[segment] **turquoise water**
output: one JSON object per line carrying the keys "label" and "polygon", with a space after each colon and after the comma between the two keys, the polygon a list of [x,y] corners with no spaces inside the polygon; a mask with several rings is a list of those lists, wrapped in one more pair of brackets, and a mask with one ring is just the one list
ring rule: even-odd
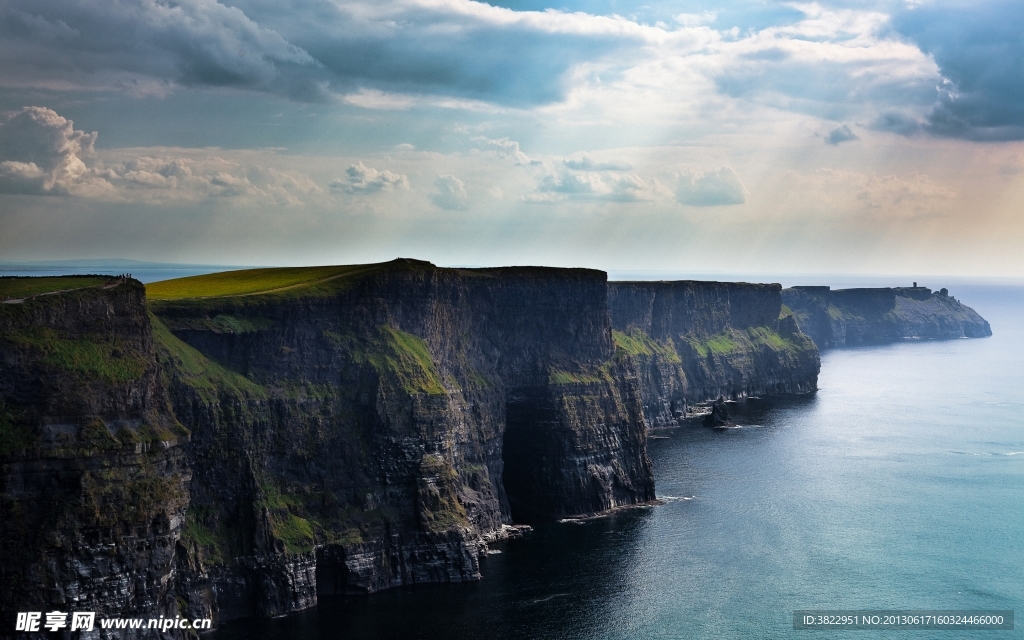
{"label": "turquoise water", "polygon": [[559,638],[564,639],[870,637],[895,638],[1024,638],[1024,622],[1013,631],[938,632],[902,631],[794,631],[793,609],[1012,609],[1024,616],[1024,288],[961,287],[958,296],[992,322],[994,337],[986,339],[912,343],[825,352],[818,394],[769,403],[755,400],[732,406],[741,428],[720,432],[693,425],[656,433],[649,446],[663,506],[633,510],[583,524],[552,524],[538,528],[528,540],[508,542],[483,562],[481,583],[408,589],[355,598],[321,598],[318,609],[275,620],[232,622],[212,636],[218,640],[238,638]]}

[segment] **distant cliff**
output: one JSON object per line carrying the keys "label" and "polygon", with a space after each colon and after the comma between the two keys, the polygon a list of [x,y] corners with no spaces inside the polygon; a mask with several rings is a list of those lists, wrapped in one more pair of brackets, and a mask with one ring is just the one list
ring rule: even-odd
{"label": "distant cliff", "polygon": [[715,399],[720,396],[733,399],[747,396],[815,391],[820,365],[817,348],[811,340],[799,330],[792,315],[782,313],[781,285],[685,281],[669,282],[609,282],[608,304],[616,342],[637,360],[645,414],[650,426],[675,424],[691,404]]}
{"label": "distant cliff", "polygon": [[802,331],[810,336],[820,348],[838,347],[852,345],[885,343],[908,339],[944,339],[991,336],[990,324],[972,309],[956,300],[944,289],[934,292],[925,287],[831,289],[826,286],[790,287],[782,291],[783,301],[792,312]]}

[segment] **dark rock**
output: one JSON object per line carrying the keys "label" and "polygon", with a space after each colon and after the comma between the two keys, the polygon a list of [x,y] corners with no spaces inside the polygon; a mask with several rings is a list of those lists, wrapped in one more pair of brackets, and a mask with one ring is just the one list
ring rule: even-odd
{"label": "dark rock", "polygon": [[711,411],[704,416],[703,423],[705,426],[716,427],[725,427],[733,424],[730,418],[724,397],[720,396],[714,402],[711,407]]}

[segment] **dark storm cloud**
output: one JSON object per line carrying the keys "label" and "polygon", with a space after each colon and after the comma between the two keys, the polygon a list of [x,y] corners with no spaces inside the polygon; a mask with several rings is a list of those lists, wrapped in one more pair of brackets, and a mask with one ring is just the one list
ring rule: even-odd
{"label": "dark storm cloud", "polygon": [[269,24],[289,40],[314,56],[326,68],[332,88],[339,93],[364,88],[411,94],[441,94],[517,106],[529,106],[562,100],[567,89],[565,72],[580,62],[596,59],[640,44],[635,34],[623,33],[620,20],[553,14],[521,14],[479,3],[395,1],[370,3],[355,2],[337,3],[320,0],[294,0],[289,3],[269,3],[262,0],[241,0],[236,4],[261,24]]}
{"label": "dark storm cloud", "polygon": [[940,85],[938,102],[928,118],[926,129],[933,134],[975,140],[1024,140],[1024,8],[1018,0],[998,0],[978,3],[941,2],[902,11],[892,18],[893,28],[916,43],[925,52],[933,56],[947,82]]}
{"label": "dark storm cloud", "polygon": [[[359,2],[334,3],[310,0],[234,2],[231,7],[212,0],[125,0],[115,3],[86,0],[13,0],[0,4],[0,83],[6,86],[107,89],[159,94],[176,85],[234,87],[271,92],[307,102],[364,89],[411,94],[436,94],[527,107],[561,100],[566,92],[566,71],[578,63],[638,44],[636,36],[622,33],[621,19],[532,14],[527,16],[477,3]],[[576,24],[586,19],[599,22],[599,27]]]}
{"label": "dark storm cloud", "polygon": [[178,0],[170,3],[153,0],[127,0],[115,3],[84,0],[10,0],[0,5],[0,58],[4,59],[0,80],[6,86],[40,86],[50,88],[115,88],[144,93],[159,93],[162,84],[248,87],[308,97],[315,93],[316,76],[308,73],[319,65],[309,55],[274,32],[255,23],[240,10],[209,0]]}

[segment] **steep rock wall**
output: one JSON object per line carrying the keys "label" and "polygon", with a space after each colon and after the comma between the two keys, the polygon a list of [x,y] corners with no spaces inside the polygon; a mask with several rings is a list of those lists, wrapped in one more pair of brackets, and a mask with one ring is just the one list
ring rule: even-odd
{"label": "steep rock wall", "polygon": [[972,309],[956,300],[944,289],[934,293],[926,287],[868,288],[833,290],[826,286],[787,288],[782,293],[784,302],[792,311],[801,329],[810,336],[820,348],[840,347],[850,345],[887,343],[907,339],[945,339],[991,336],[990,324]]}
{"label": "steep rock wall", "polygon": [[653,499],[653,478],[646,453],[645,426],[633,361],[612,343],[604,273],[584,270],[538,269],[448,270],[412,261],[398,261],[311,291],[154,303],[155,325],[176,414],[194,433],[190,449],[195,471],[183,544],[183,592],[193,612],[213,611],[220,620],[243,615],[270,615],[310,607],[319,592],[371,591],[409,584],[479,579],[478,557],[484,536],[501,535],[506,524],[596,511]]}
{"label": "steep rock wall", "polygon": [[[103,614],[148,618],[173,617],[180,611],[172,590],[176,577],[175,552],[187,507],[190,472],[183,453],[189,435],[172,414],[157,365],[142,284],[129,280],[110,280],[107,284],[0,305],[0,543],[3,549],[0,564],[0,637],[13,631],[16,611],[91,611]],[[145,637],[145,631],[126,631],[119,637]]]}
{"label": "steep rock wall", "polygon": [[689,405],[719,397],[734,398],[757,395],[808,392],[815,390],[820,364],[817,349],[808,337],[800,332],[791,316],[782,314],[781,285],[761,284],[678,281],[674,282],[610,282],[608,304],[617,343],[637,360],[645,416],[651,426],[673,425],[685,414]]}

